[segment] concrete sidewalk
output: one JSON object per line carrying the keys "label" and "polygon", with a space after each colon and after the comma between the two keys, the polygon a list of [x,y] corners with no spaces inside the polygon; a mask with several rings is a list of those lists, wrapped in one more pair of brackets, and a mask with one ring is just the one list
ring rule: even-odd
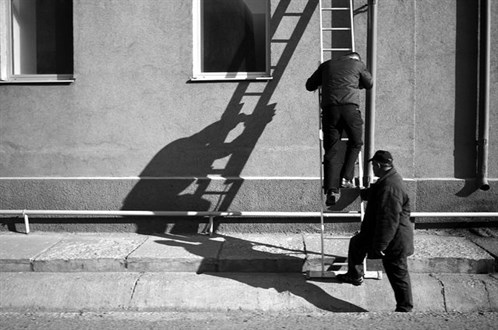
{"label": "concrete sidewalk", "polygon": [[[321,257],[321,240],[319,234],[241,234],[209,236],[199,235],[187,236],[167,234],[153,235],[110,233],[32,233],[28,235],[17,233],[5,232],[0,234],[0,272],[7,272],[100,272],[119,272],[123,271],[146,272],[300,272],[310,269],[319,269]],[[477,237],[473,240],[466,237],[443,234],[436,232],[416,231],[415,240],[415,254],[409,258],[409,270],[414,273],[472,273],[479,274],[495,272],[498,253],[498,239],[494,237]],[[344,261],[347,256],[349,237],[324,236],[325,260]],[[382,270],[381,262],[374,260],[368,260],[368,270]]]}
{"label": "concrete sidewalk", "polygon": [[[95,234],[41,233],[21,234],[0,232],[0,310],[89,311],[134,310],[143,311],[166,310],[228,310],[281,311],[311,311],[322,310],[339,312],[382,311],[394,311],[394,298],[388,280],[367,280],[359,287],[339,283],[333,279],[306,279],[302,271],[320,268],[320,234],[279,234],[207,236],[151,235],[104,233]],[[497,241],[495,237],[481,237],[474,239],[435,232],[416,231],[416,254],[409,259],[416,311],[498,311],[498,276],[495,271]],[[325,236],[325,260],[345,261],[349,238]],[[369,262],[368,270],[383,270],[378,262]]]}

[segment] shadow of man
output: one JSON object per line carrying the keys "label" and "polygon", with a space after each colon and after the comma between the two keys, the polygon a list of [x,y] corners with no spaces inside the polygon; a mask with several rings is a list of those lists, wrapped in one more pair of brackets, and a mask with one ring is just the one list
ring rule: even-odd
{"label": "shadow of man", "polygon": [[[140,174],[140,179],[125,198],[122,208],[124,210],[152,210],[183,211],[187,209],[199,211],[208,211],[211,207],[211,202],[204,197],[204,190],[196,177],[205,178],[213,172],[213,164],[215,160],[223,158],[233,153],[237,148],[237,141],[225,143],[226,136],[240,123],[244,122],[247,116],[243,114],[231,115],[225,115],[218,121],[213,123],[194,135],[174,141],[159,151]],[[165,219],[156,218],[136,222],[137,233],[167,232],[168,223]],[[178,224],[183,223],[183,225],[177,225],[177,232],[184,230],[197,232],[197,228],[189,228],[198,226],[198,220],[190,221],[183,219],[174,219]],[[191,186],[197,184],[197,188]]]}
{"label": "shadow of man", "polygon": [[[318,286],[307,281],[301,272],[304,261],[305,250],[295,249],[223,235],[211,237],[201,235],[187,236],[166,234],[157,236],[161,238],[155,241],[159,244],[182,248],[194,255],[202,257],[197,269],[197,273],[204,273],[211,276],[229,279],[240,282],[255,288],[268,289],[273,289],[280,293],[288,292],[292,295],[300,297],[319,309],[335,312],[365,312],[366,310],[356,305],[334,297]],[[247,256],[243,261],[231,259],[229,255],[223,256],[222,250],[224,246],[235,247],[237,255]],[[217,248],[213,248],[213,240],[219,241]],[[271,251],[282,251],[282,253],[275,253]],[[255,277],[256,270],[261,270]]]}

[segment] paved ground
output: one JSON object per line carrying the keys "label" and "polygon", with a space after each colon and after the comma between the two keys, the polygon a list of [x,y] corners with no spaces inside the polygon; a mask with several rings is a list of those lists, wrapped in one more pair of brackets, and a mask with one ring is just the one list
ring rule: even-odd
{"label": "paved ground", "polygon": [[[285,235],[281,234],[251,235],[188,236],[172,235],[32,233],[28,235],[16,233],[0,233],[0,311],[172,311],[176,310],[197,311],[222,311],[233,310],[279,312],[321,312],[325,311],[344,312],[388,312],[394,310],[394,299],[387,279],[378,280],[372,279],[359,287],[338,283],[332,278],[317,278],[307,279],[302,272],[321,269],[320,235],[305,234]],[[498,276],[496,272],[497,240],[494,234],[476,233],[465,235],[454,232],[430,231],[416,231],[416,254],[409,258],[416,312],[481,312],[498,311]],[[346,260],[348,238],[328,236],[324,238],[326,269],[341,271],[337,263]],[[368,270],[377,273],[383,271],[378,262],[369,262]]]}
{"label": "paved ground", "polygon": [[102,329],[118,329],[122,330],[137,329],[200,329],[206,330],[277,329],[307,330],[312,329],[343,329],[392,330],[407,329],[414,330],[439,329],[457,330],[461,329],[494,330],[498,321],[498,313],[479,312],[473,313],[438,313],[434,312],[424,313],[331,313],[327,312],[309,313],[274,313],[233,311],[211,312],[104,312],[50,313],[30,312],[22,313],[0,312],[0,329],[34,329],[66,330],[89,329],[95,330]]}

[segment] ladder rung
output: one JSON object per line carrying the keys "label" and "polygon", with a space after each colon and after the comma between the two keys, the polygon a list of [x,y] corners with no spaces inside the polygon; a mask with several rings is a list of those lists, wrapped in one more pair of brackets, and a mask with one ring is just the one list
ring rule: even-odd
{"label": "ladder rung", "polygon": [[349,48],[324,48],[323,51],[350,51],[353,49]]}
{"label": "ladder rung", "polygon": [[351,29],[352,28],[344,27],[325,27],[321,29],[323,30],[321,31],[350,31]]}
{"label": "ladder rung", "polygon": [[349,10],[349,7],[326,7],[322,8],[322,11],[336,11]]}

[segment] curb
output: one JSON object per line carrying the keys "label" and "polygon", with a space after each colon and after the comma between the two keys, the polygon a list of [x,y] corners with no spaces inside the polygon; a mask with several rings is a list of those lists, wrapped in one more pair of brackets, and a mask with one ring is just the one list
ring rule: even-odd
{"label": "curb", "polygon": [[[393,311],[396,303],[388,280],[368,280],[359,287],[332,281],[308,281],[300,274],[280,273],[215,273],[205,274],[183,273],[90,272],[70,273],[53,273],[31,272],[27,273],[0,273],[0,311],[17,311],[21,310],[42,311],[169,311],[173,310],[192,311],[224,311],[235,310],[276,312],[281,311],[311,312],[316,311],[345,312],[378,312]],[[498,312],[498,278],[493,275],[453,274],[412,274],[412,285],[415,307],[413,312]]]}
{"label": "curb", "polygon": [[[74,234],[46,233],[35,233],[28,235],[10,234],[0,234],[0,272],[174,272],[246,272],[299,273],[309,270],[319,270],[321,266],[321,240],[318,234],[253,234],[221,235],[214,237],[199,235],[174,235],[168,234],[158,235],[83,233]],[[464,237],[417,234],[415,241],[415,254],[409,258],[409,268],[411,273],[452,273],[483,274],[495,272],[496,258],[482,248],[482,240],[479,245]],[[325,261],[333,258],[337,262],[346,261],[349,238],[326,236],[324,240]],[[382,271],[381,260],[368,260],[367,269],[375,271]]]}

